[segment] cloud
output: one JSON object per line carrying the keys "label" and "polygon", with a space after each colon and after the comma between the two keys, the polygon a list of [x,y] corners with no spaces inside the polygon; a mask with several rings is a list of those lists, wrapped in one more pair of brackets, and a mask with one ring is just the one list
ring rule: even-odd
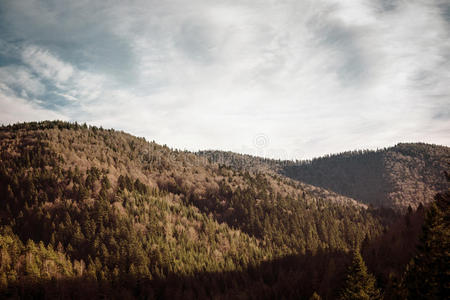
{"label": "cloud", "polygon": [[[131,3],[90,1],[27,1],[10,1],[0,4],[0,27],[0,81],[10,94],[41,107],[74,120],[125,130],[175,147],[192,149],[217,148],[245,152],[266,151],[265,155],[286,158],[300,158],[356,148],[381,147],[401,141],[426,141],[449,145],[450,119],[449,107],[450,91],[450,36],[449,7],[446,1],[393,1],[377,0],[341,1],[331,0],[309,1],[230,1],[219,3],[212,1],[135,1]],[[253,138],[261,132],[271,139],[270,145],[263,149],[255,148]]]}
{"label": "cloud", "polygon": [[26,91],[24,92],[30,93],[36,95],[42,95],[46,89],[44,84],[26,68],[20,66],[12,65],[0,67],[0,82],[12,88],[17,89],[21,92]]}
{"label": "cloud", "polygon": [[73,70],[72,66],[63,62],[47,51],[35,46],[28,46],[23,50],[22,54],[22,58],[23,62],[31,67],[35,72],[41,76],[46,79],[50,79],[54,81],[59,84],[66,82],[72,75],[74,70]]}
{"label": "cloud", "polygon": [[0,111],[0,124],[7,124],[19,122],[48,120],[49,119],[68,120],[67,117],[59,113],[50,110],[44,109],[37,104],[29,101],[20,97],[15,96],[9,93],[5,87],[1,82],[0,85],[0,105],[2,108]]}

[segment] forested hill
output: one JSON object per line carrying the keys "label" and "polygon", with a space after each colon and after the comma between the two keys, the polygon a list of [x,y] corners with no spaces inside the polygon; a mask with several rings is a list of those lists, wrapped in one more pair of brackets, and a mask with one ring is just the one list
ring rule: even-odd
{"label": "forested hill", "polygon": [[389,207],[405,211],[410,206],[415,208],[421,203],[429,203],[435,194],[448,188],[444,173],[450,166],[450,147],[418,143],[403,143],[396,146],[375,151],[366,150],[362,151],[351,151],[317,158],[305,161],[283,161],[267,159],[228,152],[214,151],[203,151],[198,154],[212,161],[218,161],[236,169],[249,168],[256,170],[268,170],[291,178],[301,182],[324,188],[367,204],[371,204],[377,207]]}
{"label": "forested hill", "polygon": [[325,188],[361,201],[364,203],[379,206],[391,207],[404,210],[410,206],[415,208],[421,203],[429,203],[435,194],[449,188],[443,171],[448,171],[450,166],[450,147],[418,143],[403,143],[390,148],[376,151],[357,151],[328,156],[301,163],[284,166],[282,173],[292,178]]}
{"label": "forested hill", "polygon": [[[202,156],[171,149],[122,132],[57,121],[0,126],[0,298],[160,298],[175,299],[210,298],[221,299],[264,298],[307,299],[316,292],[325,299],[336,299],[349,282],[345,280],[353,250],[382,238],[398,216],[391,211],[373,209],[356,203],[352,199],[284,177],[271,170],[263,171],[233,168],[210,162]],[[383,265],[391,270],[388,278],[380,270],[379,288],[388,290],[394,279],[401,280],[405,264],[416,252],[411,251],[399,262],[394,258]],[[417,233],[408,237],[408,245],[417,241]],[[362,264],[357,253],[354,262]]]}
{"label": "forested hill", "polygon": [[[192,153],[176,151],[122,132],[62,122],[39,122],[0,127],[0,217],[2,250],[7,252],[1,256],[2,285],[12,287],[40,278],[48,280],[52,278],[86,279],[113,283],[119,280],[125,283],[134,278],[165,280],[170,276],[192,276],[201,272],[239,272],[288,255],[303,255],[325,250],[346,253],[365,238],[377,236],[385,227],[384,221],[350,199],[326,192],[318,193],[316,189],[306,189],[292,180],[270,173],[239,171],[209,162]],[[300,292],[307,296],[315,290],[324,294],[332,293],[333,289],[318,286],[318,281]],[[334,276],[335,270],[331,273],[323,268],[321,276]],[[272,289],[277,280],[273,279],[267,288]],[[258,277],[248,280],[258,282]]]}

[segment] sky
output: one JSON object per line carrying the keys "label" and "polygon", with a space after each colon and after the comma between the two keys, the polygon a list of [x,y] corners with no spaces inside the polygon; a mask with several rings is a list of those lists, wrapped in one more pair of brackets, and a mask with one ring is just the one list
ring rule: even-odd
{"label": "sky", "polygon": [[117,129],[175,148],[190,150],[217,149],[283,159],[303,159],[354,149],[375,149],[394,145],[399,142],[425,142],[450,146],[450,2],[446,0],[247,0],[235,1],[193,0],[73,1],[1,0],[0,5],[0,124],[58,119]]}

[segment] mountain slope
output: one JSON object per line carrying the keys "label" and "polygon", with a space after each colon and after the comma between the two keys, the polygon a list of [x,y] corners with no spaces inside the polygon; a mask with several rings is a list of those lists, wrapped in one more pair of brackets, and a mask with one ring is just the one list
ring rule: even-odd
{"label": "mountain slope", "polygon": [[420,143],[410,144],[399,144],[394,147],[373,151],[353,151],[316,158],[308,161],[284,161],[267,159],[228,152],[214,151],[200,151],[199,155],[207,158],[211,161],[216,161],[236,169],[247,168],[280,174],[296,180],[302,183],[325,189],[356,200],[362,203],[369,204],[379,207],[388,207],[404,211],[410,206],[416,208],[420,203],[428,204],[436,193],[446,189],[448,185],[443,172],[449,169],[450,163],[450,148],[445,146],[432,145]]}
{"label": "mountain slope", "polygon": [[[55,279],[94,282],[93,286],[113,289],[117,282],[123,282],[125,291],[137,291],[140,280],[149,280],[153,289],[159,280],[167,280],[172,276],[195,276],[200,273],[237,272],[252,285],[258,285],[262,278],[251,273],[258,266],[288,255],[301,255],[303,267],[295,271],[280,269],[280,279],[291,271],[299,273],[297,277],[312,280],[300,272],[304,268],[313,268],[307,258],[316,253],[340,261],[324,266],[320,274],[335,286],[338,282],[331,279],[337,276],[346,260],[345,253],[365,238],[377,237],[385,226],[384,219],[350,199],[303,185],[272,172],[252,172],[232,169],[206,160],[195,154],[177,151],[121,132],[62,122],[39,122],[0,127],[0,183],[1,271],[2,287],[7,288],[11,296],[23,290],[23,284]],[[329,287],[306,282],[310,288],[316,286],[322,294],[332,293]],[[263,284],[268,290],[274,289],[280,281],[274,278]],[[308,297],[312,290],[293,288],[297,296]]]}
{"label": "mountain slope", "polygon": [[315,185],[323,187],[372,205],[390,207],[405,211],[408,206],[417,207],[421,203],[425,204],[431,201],[436,193],[449,188],[443,172],[448,170],[450,165],[450,147],[418,143],[416,144],[399,144],[394,147],[376,151],[364,151],[348,152],[316,159],[309,162],[299,163],[284,167],[282,172],[287,176]]}

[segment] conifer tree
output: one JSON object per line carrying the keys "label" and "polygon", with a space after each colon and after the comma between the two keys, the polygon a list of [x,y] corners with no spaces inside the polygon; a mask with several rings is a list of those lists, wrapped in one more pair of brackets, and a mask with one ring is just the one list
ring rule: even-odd
{"label": "conifer tree", "polygon": [[369,273],[361,255],[359,251],[355,250],[353,254],[352,262],[348,270],[344,289],[341,292],[340,299],[350,300],[366,300],[381,299],[380,291],[376,286],[376,281],[373,275]]}
{"label": "conifer tree", "polygon": [[431,205],[427,213],[417,254],[407,267],[404,285],[406,289],[406,297],[409,299],[445,299],[450,293],[450,260],[449,256],[450,244],[450,220],[449,216],[450,208],[450,191],[435,197],[436,202]]}

